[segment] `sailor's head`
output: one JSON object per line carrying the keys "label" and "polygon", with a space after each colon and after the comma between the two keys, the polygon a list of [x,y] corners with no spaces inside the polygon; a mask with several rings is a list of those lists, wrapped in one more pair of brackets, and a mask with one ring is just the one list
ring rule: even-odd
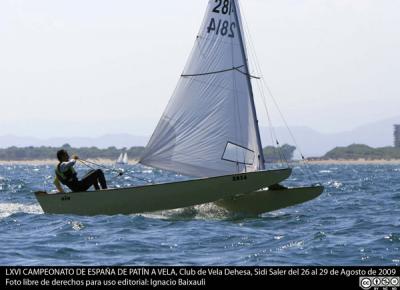
{"label": "sailor's head", "polygon": [[57,153],[57,157],[60,162],[64,162],[69,160],[69,155],[67,151],[63,149],[59,150]]}

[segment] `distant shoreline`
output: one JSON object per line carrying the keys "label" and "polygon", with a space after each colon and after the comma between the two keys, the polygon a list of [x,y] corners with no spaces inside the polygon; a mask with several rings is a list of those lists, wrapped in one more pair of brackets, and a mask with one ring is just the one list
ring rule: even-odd
{"label": "distant shoreline", "polygon": [[[372,160],[366,159],[313,159],[305,161],[309,164],[352,164],[357,165],[357,164],[361,165],[376,164],[396,164],[394,165],[400,164],[400,159],[392,159],[388,160],[382,159],[376,159]],[[34,160],[0,160],[0,165],[28,165],[33,166],[46,165],[50,165],[55,166],[58,162],[57,160],[51,159],[40,160],[39,158]],[[88,160],[99,164],[111,166],[116,164],[115,160],[100,158],[98,159],[88,159]],[[132,159],[134,160],[129,160],[128,165],[133,165],[138,163],[138,160]],[[294,163],[302,163],[302,162],[295,160]]]}
{"label": "distant shoreline", "polygon": [[312,160],[307,160],[307,163],[312,164],[353,164],[357,165],[357,164],[361,165],[366,164],[400,164],[400,159],[388,159],[390,160],[384,159],[310,159]]}

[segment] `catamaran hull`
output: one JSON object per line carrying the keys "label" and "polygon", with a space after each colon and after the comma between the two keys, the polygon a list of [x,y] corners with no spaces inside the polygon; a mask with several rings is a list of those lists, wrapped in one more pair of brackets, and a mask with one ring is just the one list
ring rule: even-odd
{"label": "catamaran hull", "polygon": [[262,171],[192,180],[187,181],[143,186],[128,188],[81,192],[49,194],[45,192],[36,192],[35,195],[44,212],[55,214],[99,215],[131,214],[181,208],[215,201],[228,198],[240,194],[245,194],[277,183],[289,177],[291,173],[291,169],[287,169]]}
{"label": "catamaran hull", "polygon": [[247,214],[256,215],[263,213],[277,210],[309,201],[321,195],[324,189],[324,186],[310,186],[312,187],[289,188],[273,190],[260,190],[244,195],[236,196],[221,200],[216,202],[217,205],[229,211]]}

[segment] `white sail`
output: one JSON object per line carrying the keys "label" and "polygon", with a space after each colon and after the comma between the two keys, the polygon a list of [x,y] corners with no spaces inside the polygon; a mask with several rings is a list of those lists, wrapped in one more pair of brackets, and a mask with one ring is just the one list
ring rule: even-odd
{"label": "white sail", "polygon": [[124,164],[128,164],[128,157],[126,152],[125,152],[122,159],[122,163]]}
{"label": "white sail", "polygon": [[118,158],[116,162],[117,163],[119,164],[123,162],[123,153],[121,153]]}
{"label": "white sail", "polygon": [[260,168],[260,154],[254,108],[252,104],[251,87],[248,74],[245,51],[241,26],[239,8],[236,0],[224,1],[210,0],[207,9],[205,17],[191,54],[181,77],[167,107],[164,112],[140,160],[142,164],[173,171],[196,177],[204,177],[248,171],[254,171]]}

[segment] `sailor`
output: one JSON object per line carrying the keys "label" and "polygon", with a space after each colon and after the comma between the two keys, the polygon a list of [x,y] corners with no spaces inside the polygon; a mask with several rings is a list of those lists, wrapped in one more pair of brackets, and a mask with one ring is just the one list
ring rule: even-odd
{"label": "sailor", "polygon": [[65,185],[70,188],[73,192],[84,191],[88,190],[92,185],[96,190],[100,190],[100,185],[102,189],[107,189],[107,186],[103,171],[99,169],[89,171],[80,181],[77,177],[77,173],[74,169],[74,166],[79,158],[77,155],[73,155],[71,159],[70,158],[67,151],[62,149],[57,152],[57,156],[59,163],[55,170],[55,175],[54,184],[60,192],[64,192],[61,183]]}

